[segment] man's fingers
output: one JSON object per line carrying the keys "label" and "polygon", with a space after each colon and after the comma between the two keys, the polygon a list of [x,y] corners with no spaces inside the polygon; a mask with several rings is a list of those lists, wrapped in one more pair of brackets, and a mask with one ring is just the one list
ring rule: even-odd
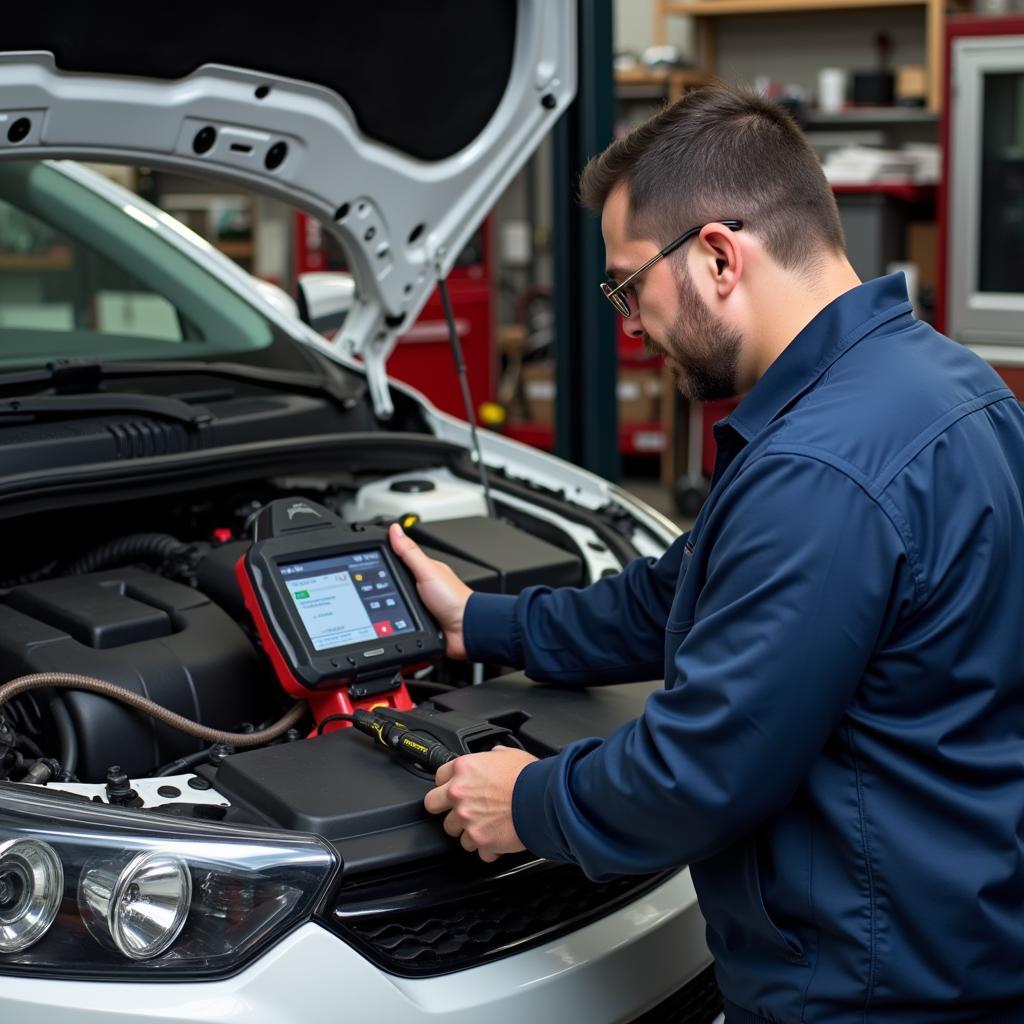
{"label": "man's fingers", "polygon": [[389,539],[393,549],[413,573],[417,580],[424,579],[432,573],[433,560],[428,557],[411,538],[407,536],[399,524],[393,522],[389,529]]}
{"label": "man's fingers", "polygon": [[448,790],[446,785],[442,785],[429,791],[424,798],[424,805],[428,812],[435,814],[443,813],[450,810],[453,806],[448,794]]}
{"label": "man's fingers", "polygon": [[443,830],[450,836],[454,838],[462,837],[464,830],[462,823],[457,819],[454,811],[451,811],[445,818],[443,822]]}
{"label": "man's fingers", "polygon": [[460,837],[460,844],[466,851],[472,853],[478,850],[477,844],[472,841],[469,837],[469,833],[465,831],[462,831]]}
{"label": "man's fingers", "polygon": [[435,773],[435,786],[441,787],[451,780],[455,771],[454,760],[440,766]]}

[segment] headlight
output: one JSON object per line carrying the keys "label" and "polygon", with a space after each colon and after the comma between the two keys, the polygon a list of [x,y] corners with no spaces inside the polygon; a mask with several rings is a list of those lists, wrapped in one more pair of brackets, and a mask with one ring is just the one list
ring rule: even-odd
{"label": "headlight", "polygon": [[44,842],[28,839],[15,839],[0,843],[0,954],[16,953],[26,949],[43,937],[55,918],[63,895],[64,883],[62,865],[55,851]]}
{"label": "headlight", "polygon": [[78,902],[86,928],[101,942],[109,943],[131,960],[144,960],[158,955],[168,949],[181,932],[190,908],[192,889],[191,876],[187,865],[179,858],[156,853],[144,853],[133,858],[119,872],[108,865],[87,867],[82,873],[78,891]]}
{"label": "headlight", "polygon": [[337,869],[339,860],[333,848],[319,837],[198,820],[89,803],[37,789],[0,782],[0,974],[138,981],[154,978],[222,976],[236,972],[301,923],[309,921]]}

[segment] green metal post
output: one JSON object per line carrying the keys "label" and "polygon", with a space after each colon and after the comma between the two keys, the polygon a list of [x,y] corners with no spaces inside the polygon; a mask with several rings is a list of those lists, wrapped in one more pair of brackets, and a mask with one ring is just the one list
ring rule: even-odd
{"label": "green metal post", "polygon": [[554,146],[554,209],[556,357],[556,451],[560,455],[614,481],[620,477],[616,392],[617,362],[615,314],[597,287],[604,278],[604,248],[598,219],[578,206],[575,186],[583,165],[612,141],[614,118],[614,88],[612,62],[612,0],[578,0],[578,57],[579,79],[577,98],[556,127]]}

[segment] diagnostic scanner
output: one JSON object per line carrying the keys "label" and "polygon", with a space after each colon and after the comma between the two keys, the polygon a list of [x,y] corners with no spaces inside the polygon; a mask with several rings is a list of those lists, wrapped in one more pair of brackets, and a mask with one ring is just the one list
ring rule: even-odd
{"label": "diagnostic scanner", "polygon": [[[318,725],[327,717],[382,706],[404,710],[413,707],[401,676],[401,668],[436,660],[444,651],[443,635],[418,596],[413,579],[401,561],[392,553],[385,529],[371,525],[349,524],[324,507],[301,497],[271,501],[256,518],[252,545],[236,564],[236,574],[247,608],[282,686],[294,697],[308,700]],[[332,720],[323,731],[347,726],[347,722]]]}

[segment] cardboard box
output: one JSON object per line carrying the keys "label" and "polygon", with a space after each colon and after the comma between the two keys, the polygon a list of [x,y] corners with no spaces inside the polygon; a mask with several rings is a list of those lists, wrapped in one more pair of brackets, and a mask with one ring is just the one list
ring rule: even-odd
{"label": "cardboard box", "polygon": [[927,98],[928,88],[927,69],[922,65],[907,65],[896,68],[897,76],[895,94],[897,102],[919,102],[923,106]]}
{"label": "cardboard box", "polygon": [[524,364],[521,371],[522,377],[522,388],[528,410],[529,422],[534,424],[554,426],[556,388],[553,361]]}
{"label": "cardboard box", "polygon": [[618,414],[620,423],[645,423],[658,421],[660,417],[661,379],[659,370],[651,368],[631,368],[620,367],[617,384]]}
{"label": "cardboard box", "polygon": [[938,240],[937,225],[933,222],[912,222],[907,225],[906,234],[906,258],[917,266],[919,287],[935,288],[937,281],[937,258]]}
{"label": "cardboard box", "polygon": [[[620,423],[650,423],[660,420],[661,376],[657,368],[630,368],[620,367],[617,382],[618,419]],[[525,364],[522,369],[522,387],[531,424],[553,426],[557,397],[554,364],[550,361]]]}

